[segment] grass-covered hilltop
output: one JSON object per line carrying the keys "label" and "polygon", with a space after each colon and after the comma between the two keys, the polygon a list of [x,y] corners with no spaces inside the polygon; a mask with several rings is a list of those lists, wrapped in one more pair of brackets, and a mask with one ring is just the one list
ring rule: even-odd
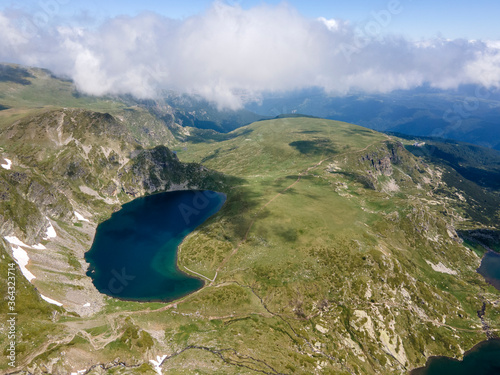
{"label": "grass-covered hilltop", "polygon": [[[459,166],[442,157],[459,151],[461,145],[425,144],[336,121],[296,116],[256,122],[227,133],[184,126],[174,116],[178,110],[165,104],[159,117],[157,108],[132,103],[131,98],[97,98],[78,95],[70,82],[56,79],[48,71],[3,65],[0,77],[0,273],[5,281],[14,256],[29,262],[16,267],[17,365],[12,368],[7,357],[7,300],[2,302],[0,373],[16,374],[405,374],[437,355],[459,358],[477,343],[497,335],[500,325],[499,293],[476,272],[485,248],[497,246],[482,240],[499,238],[500,198],[496,185],[484,183],[484,174],[497,176],[498,159],[479,148],[464,153]],[[90,249],[97,226],[131,199],[158,192],[187,189],[209,189],[227,194],[225,207],[186,238],[178,252],[178,267],[193,276],[204,275],[204,288],[177,301],[145,303],[118,300],[99,293],[86,273],[85,252]],[[482,169],[468,160],[479,160],[484,151],[491,165]],[[1,296],[7,296],[7,282],[0,282]],[[470,165],[474,174],[462,172]]]}

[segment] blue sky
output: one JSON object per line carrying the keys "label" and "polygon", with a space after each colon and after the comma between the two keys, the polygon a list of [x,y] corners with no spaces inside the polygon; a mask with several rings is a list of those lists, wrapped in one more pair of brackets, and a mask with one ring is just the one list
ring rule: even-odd
{"label": "blue sky", "polygon": [[330,95],[344,95],[355,92],[387,92],[418,87],[424,84],[443,89],[453,89],[465,84],[480,84],[486,87],[500,87],[500,29],[497,18],[500,13],[500,0],[477,0],[473,2],[442,0],[354,0],[348,1],[290,0],[285,4],[276,0],[270,0],[266,3],[256,0],[191,1],[69,0],[30,0],[19,2],[5,1],[0,5],[0,61],[48,68],[57,74],[72,78],[80,91],[94,95],[129,93],[141,98],[151,98],[164,88],[201,96],[216,103],[222,108],[241,108],[245,99],[257,100],[267,92],[282,92],[311,87],[323,88]]}
{"label": "blue sky", "polygon": [[[400,4],[401,12],[393,17],[388,25],[384,29],[384,33],[394,33],[415,39],[439,36],[446,38],[489,39],[500,39],[499,19],[500,15],[500,0],[477,0],[473,1],[455,0],[392,0]],[[1,1],[0,9],[7,7],[20,8],[32,13],[54,8],[55,3],[57,8],[54,13],[59,22],[67,22],[75,17],[79,17],[81,23],[100,22],[106,18],[121,15],[133,16],[145,11],[152,11],[167,17],[180,19],[201,13],[211,6],[212,0],[167,1],[153,0],[85,0],[28,0],[26,1]],[[321,17],[347,20],[362,26],[374,18],[373,14],[387,9],[391,0],[291,0],[287,2],[306,17]],[[279,4],[280,0],[224,0],[223,2],[230,5],[238,4],[246,10],[262,3]]]}

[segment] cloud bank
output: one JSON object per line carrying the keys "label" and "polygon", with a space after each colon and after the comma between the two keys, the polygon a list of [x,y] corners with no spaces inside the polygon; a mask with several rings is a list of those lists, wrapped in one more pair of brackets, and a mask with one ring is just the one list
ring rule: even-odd
{"label": "cloud bank", "polygon": [[262,92],[278,92],[317,86],[336,96],[352,92],[387,92],[397,89],[410,89],[426,83],[439,88],[447,89],[470,83],[493,87],[500,87],[500,43],[493,41],[477,41],[437,39],[415,42],[397,36],[384,34],[384,29],[399,12],[388,9],[375,13],[366,25],[352,25],[345,21],[332,19],[310,19],[302,16],[293,8],[285,4],[277,6],[262,5],[246,10],[240,7],[216,2],[205,13],[182,20],[174,20],[152,13],[145,13],[135,17],[122,16],[110,19],[95,29],[70,26],[38,26],[33,16],[6,11],[0,12],[0,60],[48,68],[56,73],[71,77],[80,91],[94,95],[130,93],[139,98],[153,98],[161,89],[170,89],[185,93],[196,94],[216,103],[220,108],[239,108],[247,98],[257,98]]}

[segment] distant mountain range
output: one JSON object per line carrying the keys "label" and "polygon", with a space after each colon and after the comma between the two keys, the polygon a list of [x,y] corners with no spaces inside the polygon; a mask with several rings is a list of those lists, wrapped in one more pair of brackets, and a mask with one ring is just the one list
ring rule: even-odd
{"label": "distant mountain range", "polygon": [[274,116],[284,113],[299,113],[348,122],[380,131],[388,131],[420,136],[430,136],[453,139],[493,148],[500,149],[500,95],[498,91],[475,86],[464,86],[457,90],[440,90],[428,87],[424,87],[412,90],[403,90],[385,94],[361,94],[338,97],[328,96],[322,90],[314,89],[280,95],[268,95],[259,103],[251,103],[246,106],[247,109],[261,115]]}
{"label": "distant mountain range", "polygon": [[[75,100],[84,97],[84,103],[110,100],[130,108],[145,110],[170,127],[175,126],[189,127],[225,133],[260,120],[270,119],[285,114],[300,114],[348,122],[380,131],[393,132],[417,136],[427,136],[457,140],[500,150],[500,91],[471,85],[461,87],[457,90],[442,90],[429,87],[422,87],[411,90],[402,90],[384,94],[359,94],[343,96],[329,96],[320,89],[312,89],[289,93],[264,95],[261,101],[248,103],[242,110],[220,110],[213,104],[199,97],[168,91],[164,91],[160,97],[149,100],[140,100],[128,95],[105,98],[88,97],[77,92],[70,81],[58,79],[47,70],[27,68],[14,65],[0,64],[0,82],[25,86],[23,98],[34,103],[45,104],[43,97],[37,94],[50,88],[52,93],[65,94],[46,98],[47,104],[52,100],[62,105],[71,106]],[[9,93],[4,92],[0,94],[0,111],[9,108]],[[33,81],[34,75],[43,75],[45,79]],[[60,102],[62,97],[67,99],[65,103]]]}
{"label": "distant mountain range", "polygon": [[[383,133],[346,123],[296,114],[268,113],[275,119],[242,126],[248,120],[265,118],[248,110],[222,111],[200,99],[169,93],[159,100],[140,101],[130,97],[94,97],[78,94],[71,81],[56,79],[47,70],[7,65],[0,74],[0,146],[0,273],[10,280],[0,284],[0,295],[15,297],[16,363],[10,365],[7,354],[0,357],[1,374],[186,374],[327,374],[400,375],[425,364],[429,356],[461,357],[465,351],[498,332],[498,291],[476,271],[487,248],[500,249],[500,151],[458,142]],[[207,281],[200,290],[175,301],[135,302],[113,298],[98,291],[89,276],[86,256],[100,225],[124,205],[138,197],[174,190],[211,190],[226,194],[227,200],[221,210],[185,238],[177,254],[178,269]],[[111,271],[124,289],[140,278],[126,268]],[[160,273],[166,268],[160,251],[154,265]],[[7,335],[0,335],[0,346],[8,349]],[[308,108],[287,106],[285,113]],[[197,198],[192,206],[201,208],[205,203]],[[140,235],[147,239],[157,234],[152,231]]]}

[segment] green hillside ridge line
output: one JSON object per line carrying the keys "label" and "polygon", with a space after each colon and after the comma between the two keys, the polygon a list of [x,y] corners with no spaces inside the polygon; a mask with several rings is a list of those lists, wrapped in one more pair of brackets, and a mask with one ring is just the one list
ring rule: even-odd
{"label": "green hillside ridge line", "polygon": [[[260,228],[255,228],[254,226],[260,216],[267,210],[283,201],[279,200],[288,196],[287,192],[295,190],[299,184],[302,185],[311,183],[310,178],[317,178],[318,168],[322,167],[328,161],[336,161],[341,160],[346,157],[350,160],[355,161],[355,165],[361,161],[363,163],[367,163],[371,166],[371,156],[367,160],[366,156],[359,157],[369,150],[369,155],[378,155],[379,151],[374,154],[373,151],[380,147],[384,148],[389,143],[396,141],[386,136],[378,135],[374,132],[370,132],[370,137],[375,137],[379,139],[371,140],[371,143],[366,142],[360,148],[352,150],[341,152],[323,157],[326,155],[320,155],[312,154],[308,156],[300,151],[296,150],[292,147],[290,149],[292,153],[296,153],[301,158],[305,158],[306,160],[295,159],[295,163],[299,162],[300,166],[299,167],[303,171],[297,173],[297,177],[292,181],[285,185],[283,183],[282,178],[283,172],[286,176],[289,171],[288,166],[283,166],[283,169],[277,173],[266,167],[266,165],[260,165],[260,168],[264,168],[267,173],[271,173],[271,178],[274,178],[278,183],[275,187],[279,189],[274,195],[269,195],[267,192],[268,199],[264,201],[253,209],[254,214],[250,215],[254,217],[251,221],[247,222],[248,225],[245,231],[234,232],[243,234],[239,241],[232,242],[237,245],[232,250],[228,249],[229,255],[222,259],[222,261],[217,268],[211,268],[216,270],[221,274],[217,280],[207,285],[201,290],[180,300],[149,311],[141,311],[141,309],[135,312],[128,312],[123,310],[110,314],[106,314],[106,319],[120,319],[121,316],[127,316],[131,317],[136,316],[136,320],[143,321],[141,317],[147,318],[146,321],[150,321],[149,315],[164,314],[168,314],[171,310],[184,311],[190,311],[191,307],[188,307],[200,298],[205,301],[213,292],[212,290],[216,291],[226,288],[231,284],[226,284],[231,280],[227,278],[228,276],[232,279],[234,277],[227,274],[228,270],[230,273],[231,263],[234,263],[233,257],[237,256],[241,257],[240,253],[236,252],[242,245],[247,246],[246,250],[251,249],[253,245],[252,244],[255,240],[251,235],[252,231],[258,230]],[[283,313],[276,314],[271,312],[270,307],[264,302],[266,297],[262,297],[262,293],[267,294],[266,290],[269,290],[260,286],[258,291],[253,288],[251,289],[253,294],[258,297],[258,301],[264,307],[264,311],[271,316],[266,318],[266,315],[260,315],[259,311],[254,312],[239,314],[230,314],[210,313],[211,320],[228,320],[232,321],[236,319],[237,322],[244,322],[247,320],[241,320],[242,318],[255,316],[255,313],[263,319],[270,319],[278,317],[284,322],[287,322],[288,326],[291,331],[290,333],[298,342],[302,341],[310,350],[318,354],[326,360],[330,364],[327,366],[340,366],[339,371],[345,365],[348,373],[354,368],[359,366],[356,361],[352,364],[344,365],[344,362],[339,361],[341,359],[333,360],[331,359],[335,357],[328,356],[324,350],[320,350],[320,352],[315,352],[315,345],[310,338],[301,333],[298,333],[298,329],[302,330],[302,321],[306,322],[310,320],[321,319],[321,312],[310,314],[306,314],[307,316],[303,318],[298,313],[298,311],[295,307],[295,312],[285,310]],[[196,240],[196,236],[205,236],[213,230],[213,226],[217,225],[217,221],[224,217],[224,213],[221,213],[218,220],[214,220],[216,223],[209,224],[195,233],[194,233],[184,242],[181,254],[179,256],[179,260],[180,264],[184,264],[197,272],[205,271],[205,269],[201,269],[194,264],[186,263],[184,259],[189,259],[189,252],[197,248],[196,246],[191,246],[189,241]],[[461,332],[465,334],[481,335],[482,330],[481,328],[475,329],[464,328],[459,326],[458,327],[440,322],[434,318],[424,320],[433,326],[442,327],[453,327],[456,331],[454,332]],[[196,144],[197,146],[194,145],[188,146],[188,152],[178,152],[181,159],[191,151],[190,155],[194,156],[198,154],[197,150],[192,148],[198,147],[201,149],[206,146],[200,144]],[[387,302],[375,302],[370,304],[373,306],[385,306],[385,308],[392,305],[393,308],[406,309],[405,304],[394,304]],[[267,126],[256,129],[254,128],[251,134],[252,137],[259,137],[258,131],[262,132],[265,129],[273,129],[274,132],[273,126],[277,125],[276,123],[272,123]],[[239,194],[238,190],[244,189],[244,184],[236,185],[236,189],[230,189],[228,201]],[[302,125],[303,119],[296,119],[293,124],[289,123],[284,125],[295,129],[298,126],[306,126],[309,128],[312,124]],[[325,171],[329,177],[331,174],[332,176],[341,175],[336,166],[330,166],[326,168],[332,172]],[[386,170],[380,170],[378,179],[380,179],[381,187],[384,183]],[[343,131],[347,133],[354,131],[357,128],[352,128],[347,125],[341,125]],[[232,284],[241,288],[249,287],[250,284],[244,283],[242,284],[238,282],[239,275],[236,280],[237,284]],[[234,150],[235,144],[229,145],[221,145],[224,150]],[[226,142],[237,142],[241,143],[246,142],[250,142],[252,141],[242,140],[235,138]],[[265,358],[261,360],[273,368],[277,365],[269,362]],[[251,173],[255,167],[251,165],[246,167]],[[378,193],[376,189],[369,189],[375,194],[382,194],[382,192]],[[326,124],[335,124],[332,122],[325,122],[321,119],[322,125]],[[210,159],[210,163],[215,163],[218,159]],[[210,239],[212,236],[208,237],[209,241],[205,241],[205,243],[215,240],[214,238]],[[193,306],[201,306],[199,302],[195,302]],[[222,163],[224,163],[224,151],[222,154]],[[228,168],[234,168],[234,164],[232,165],[228,165]],[[302,134],[298,137],[304,137],[304,133],[298,133],[298,134]],[[392,169],[394,173],[399,173],[396,169]],[[193,347],[193,345],[189,344],[185,348]],[[163,364],[168,366],[168,362],[166,360]],[[141,364],[139,363],[132,365],[137,367]],[[414,313],[416,311],[410,309],[409,312]],[[106,346],[101,349],[105,351],[108,346]],[[345,306],[344,303],[340,302],[340,306]],[[276,307],[276,302],[270,301]],[[360,345],[366,346],[360,340]],[[407,367],[404,363],[399,365],[405,367]],[[248,137],[248,133],[247,133],[242,137]],[[180,350],[184,353],[184,349],[179,349],[176,353]],[[411,158],[408,153],[405,157]],[[350,174],[346,172],[344,175],[349,176]],[[226,233],[229,228],[223,229]],[[226,209],[231,211],[231,206]],[[328,307],[332,302],[327,302]],[[316,133],[305,133],[306,134],[318,134]],[[256,283],[258,286],[262,281]],[[294,323],[289,322],[291,318]],[[238,349],[233,347],[234,350],[238,351]],[[63,351],[62,346],[59,351]],[[229,362],[226,358],[225,363]],[[360,159],[366,159],[364,162]],[[214,348],[214,351],[220,350]],[[230,344],[225,347],[229,348]],[[389,153],[392,151],[387,151],[385,152]],[[206,302],[202,304],[206,306]],[[123,303],[124,305],[128,305],[127,303]],[[236,203],[233,199],[233,204]],[[371,255],[371,252],[366,253]],[[305,304],[302,301],[302,306]],[[315,160],[308,160],[311,158]],[[393,251],[388,249],[386,251]],[[300,318],[299,321],[295,319]],[[239,147],[245,147],[240,145]],[[402,147],[401,150],[405,150]],[[237,263],[242,264],[239,261]],[[350,331],[353,328],[349,328]],[[297,333],[293,333],[294,330]],[[284,373],[290,373],[285,371]],[[283,121],[287,122],[284,120],[279,120]],[[212,228],[210,231],[209,228]],[[354,181],[356,181],[355,177]],[[295,367],[296,371],[297,367]]]}
{"label": "green hillside ridge line", "polygon": [[[29,68],[28,85],[0,80],[0,88],[13,88],[2,105],[12,107],[0,112],[0,156],[14,161],[11,170],[0,168],[0,229],[2,236],[15,235],[27,244],[43,243],[47,250],[25,249],[30,257],[29,269],[37,276],[30,285],[18,271],[19,334],[18,369],[9,369],[4,356],[0,362],[1,373],[66,374],[85,369],[88,374],[156,374],[152,361],[160,355],[163,373],[246,374],[262,373],[283,374],[400,374],[424,365],[430,356],[439,355],[461,358],[464,352],[500,330],[499,293],[476,272],[481,258],[468,248],[473,240],[498,230],[497,214],[482,201],[494,202],[498,192],[466,179],[452,165],[427,156],[416,156],[409,152],[413,141],[336,121],[295,116],[257,122],[225,134],[176,126],[146,109],[113,99],[75,96],[70,82],[57,80],[44,71]],[[171,303],[142,303],[118,300],[99,294],[85,275],[87,267],[82,255],[90,248],[97,225],[133,198],[166,190],[195,189],[217,190],[228,195],[224,208],[186,238],[178,252],[178,267],[209,278],[202,289]],[[1,239],[0,271],[12,261],[8,244]],[[46,216],[57,232],[56,239],[42,240],[48,226]],[[59,96],[54,92],[42,99],[38,94],[51,87],[65,88]],[[63,303],[62,309],[40,299],[39,292]],[[78,221],[75,210],[91,221]],[[0,345],[5,346],[5,336],[0,336]]]}

